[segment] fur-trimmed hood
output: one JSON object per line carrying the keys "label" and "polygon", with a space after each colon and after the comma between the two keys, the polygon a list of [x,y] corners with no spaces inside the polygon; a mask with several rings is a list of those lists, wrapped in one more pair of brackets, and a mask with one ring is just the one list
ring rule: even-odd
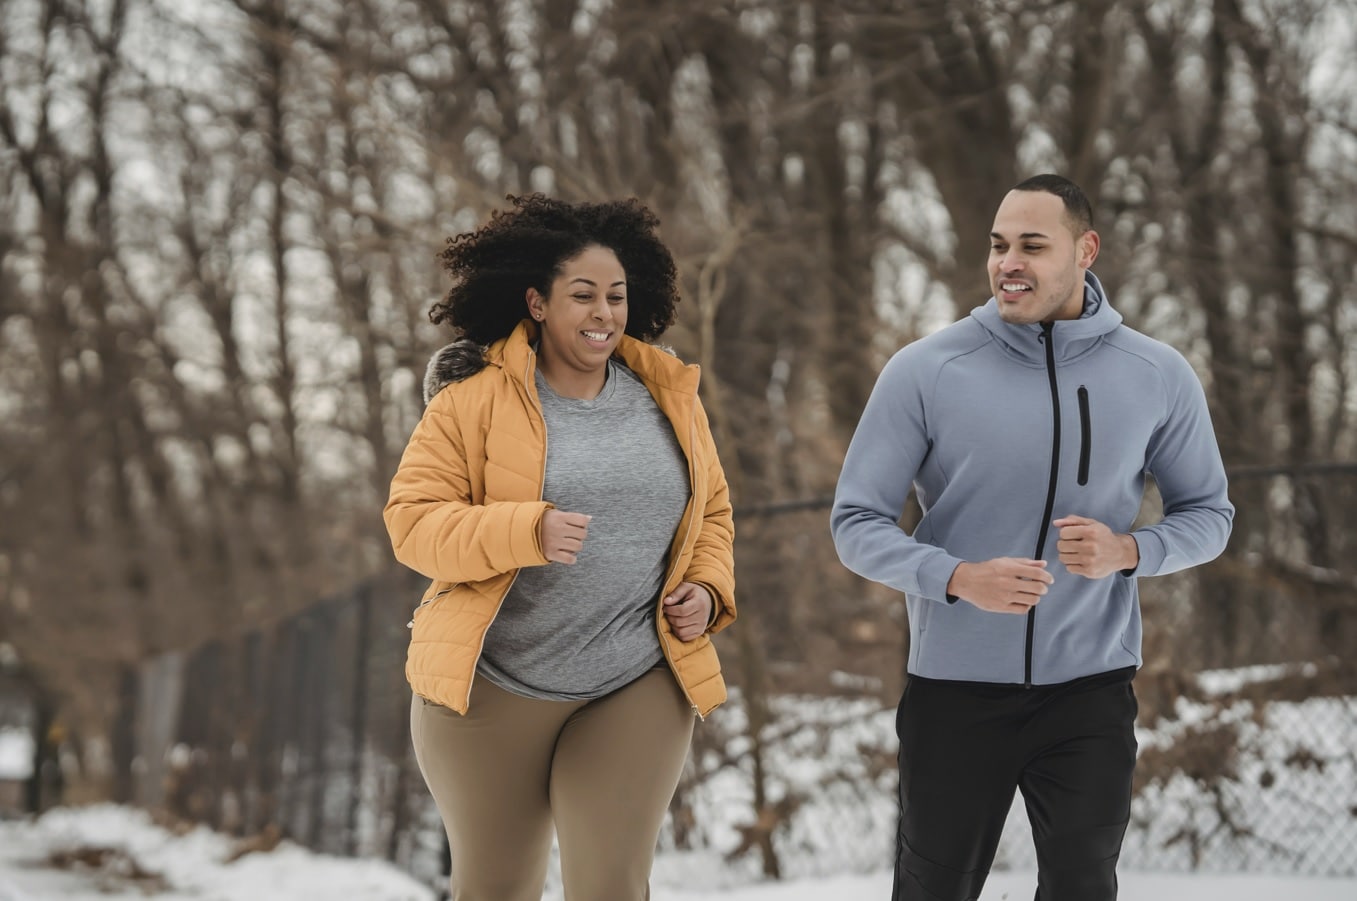
{"label": "fur-trimmed hood", "polygon": [[482,370],[487,364],[486,355],[487,347],[469,339],[461,339],[445,346],[434,353],[429,360],[423,382],[423,398],[426,406],[438,392],[449,384],[464,380]]}

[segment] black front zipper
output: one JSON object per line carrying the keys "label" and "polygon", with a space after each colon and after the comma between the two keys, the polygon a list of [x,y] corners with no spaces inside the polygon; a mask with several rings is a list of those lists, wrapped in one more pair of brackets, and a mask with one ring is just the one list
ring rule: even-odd
{"label": "black front zipper", "polygon": [[1088,482],[1091,451],[1091,420],[1088,391],[1086,387],[1081,385],[1077,391],[1081,428],[1081,447],[1078,471],[1078,486],[1086,486]]}
{"label": "black front zipper", "polygon": [[[1045,357],[1053,411],[1053,431],[1050,472],[1047,497],[1033,559],[1042,560],[1052,517],[1058,479],[1061,437],[1061,415],[1052,327],[1052,322],[1041,323],[1042,332],[1038,339],[1045,345]],[[1032,663],[1036,610],[1033,606],[1027,614],[1027,620],[1024,665],[1024,686],[1029,689],[1032,685]]]}

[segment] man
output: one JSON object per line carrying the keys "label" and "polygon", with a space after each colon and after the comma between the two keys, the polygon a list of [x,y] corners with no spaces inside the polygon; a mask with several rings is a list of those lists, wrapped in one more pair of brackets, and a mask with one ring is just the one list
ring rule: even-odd
{"label": "man", "polygon": [[[894,899],[978,899],[1016,789],[1022,793],[1034,834],[1039,870],[1037,901],[1098,901],[1117,897],[1116,864],[1127,823],[1135,755],[1133,675],[1140,664],[1141,623],[1135,577],[1169,573],[1211,560],[1224,550],[1234,514],[1201,385],[1180,353],[1123,325],[1091,271],[1100,246],[1086,195],[1068,179],[1046,174],[1023,181],[1004,197],[993,222],[988,268],[993,297],[966,318],[897,352],[879,377],[845,458],[830,519],[838,553],[848,569],[906,593],[910,635],[907,684],[897,713],[901,802]],[[1147,471],[1164,499],[1160,522],[1133,530]],[[897,527],[912,483],[925,515],[911,536]]]}

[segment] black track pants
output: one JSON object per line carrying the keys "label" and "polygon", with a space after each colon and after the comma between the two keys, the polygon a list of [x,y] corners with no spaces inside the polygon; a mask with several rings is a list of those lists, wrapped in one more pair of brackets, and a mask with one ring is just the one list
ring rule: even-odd
{"label": "black track pants", "polygon": [[1022,793],[1034,835],[1039,871],[1036,901],[1110,901],[1117,896],[1116,864],[1129,816],[1136,743],[1133,728],[1137,705],[1131,685],[1132,668],[1053,685],[1032,687],[930,680],[910,675],[897,713],[901,803],[893,901],[968,901],[979,898],[1016,790]]}

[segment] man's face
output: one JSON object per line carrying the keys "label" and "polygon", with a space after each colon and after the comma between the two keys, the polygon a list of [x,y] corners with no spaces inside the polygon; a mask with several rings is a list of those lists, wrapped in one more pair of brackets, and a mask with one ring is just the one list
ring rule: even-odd
{"label": "man's face", "polygon": [[1084,291],[1084,274],[1096,257],[1100,240],[1092,230],[1076,235],[1060,198],[1044,191],[1009,191],[997,211],[992,228],[988,270],[992,292],[997,301],[1001,317],[1012,324],[1028,324],[1063,319],[1078,319],[1082,312]]}

